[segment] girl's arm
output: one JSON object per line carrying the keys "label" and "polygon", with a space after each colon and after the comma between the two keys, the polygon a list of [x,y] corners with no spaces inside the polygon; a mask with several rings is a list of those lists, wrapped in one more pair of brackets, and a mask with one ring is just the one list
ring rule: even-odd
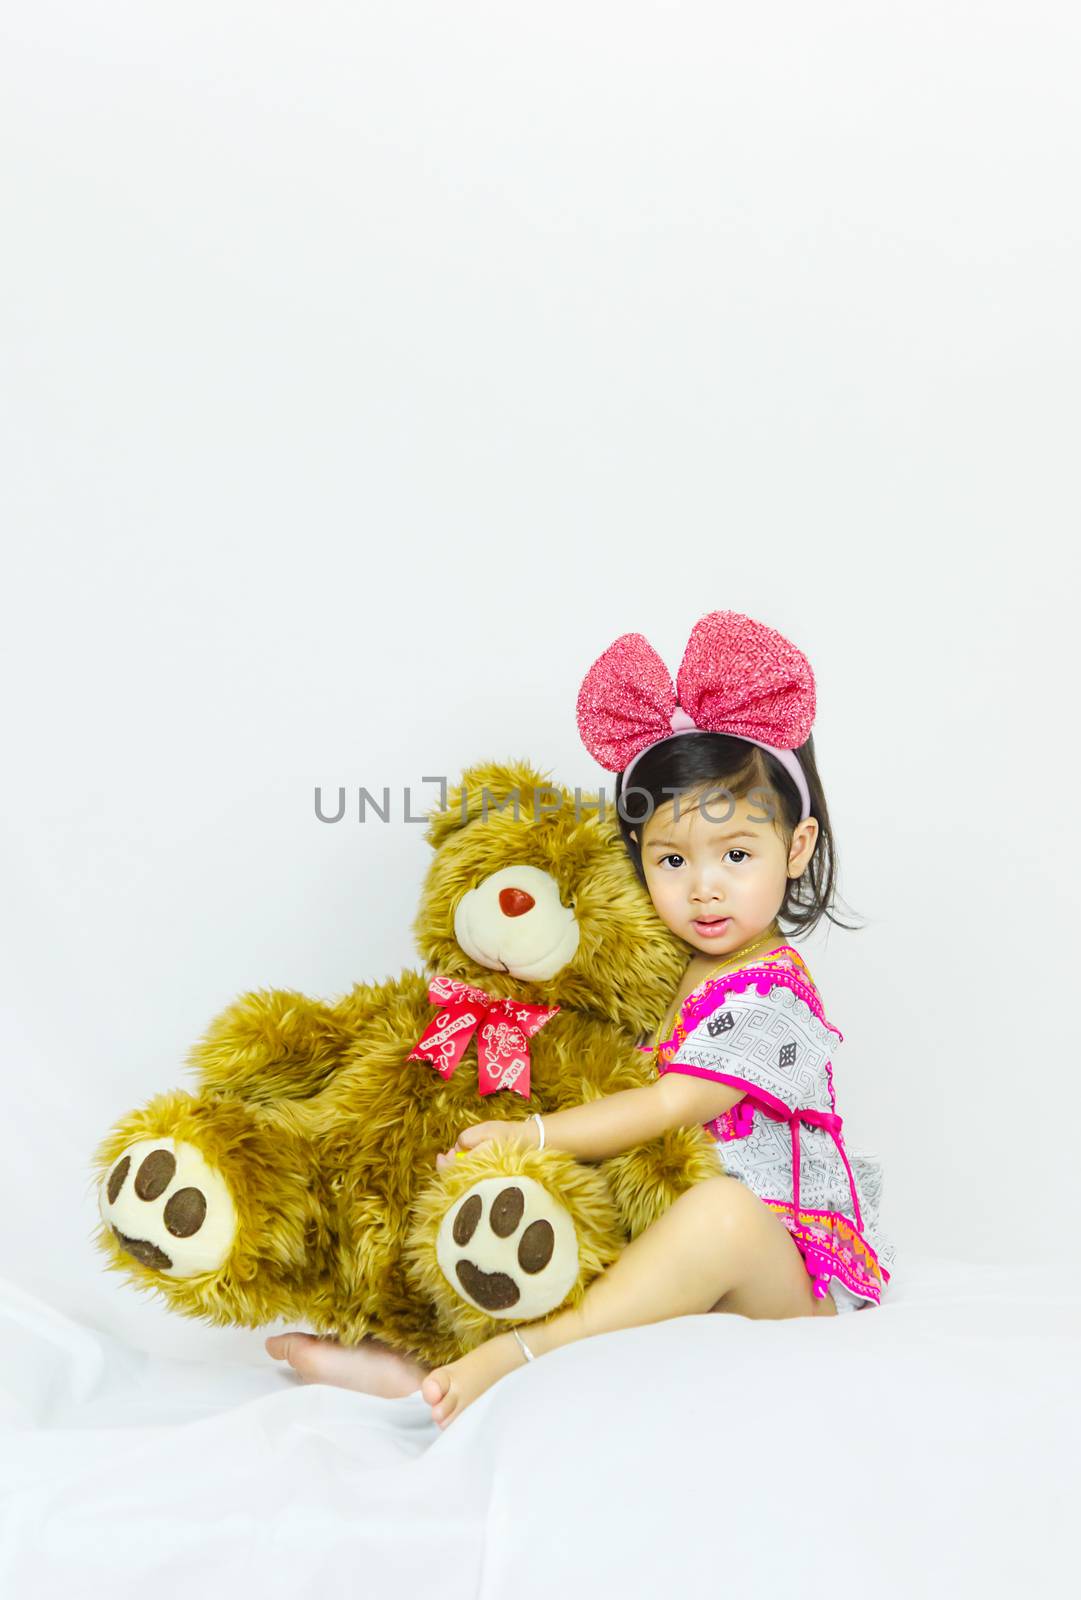
{"label": "girl's arm", "polygon": [[[582,1161],[601,1161],[650,1140],[670,1129],[700,1125],[713,1120],[744,1097],[745,1090],[671,1071],[646,1086],[623,1091],[588,1103],[543,1115],[546,1147],[567,1151]],[[539,1145],[539,1129],[532,1115],[523,1121],[488,1121],[463,1129],[452,1152],[472,1150],[489,1140],[524,1140],[529,1148]]]}

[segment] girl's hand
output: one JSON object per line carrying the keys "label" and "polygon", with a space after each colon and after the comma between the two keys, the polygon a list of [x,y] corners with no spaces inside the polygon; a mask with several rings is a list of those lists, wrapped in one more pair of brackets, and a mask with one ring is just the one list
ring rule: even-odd
{"label": "girl's hand", "polygon": [[464,1128],[451,1150],[437,1155],[436,1160],[437,1168],[442,1169],[460,1153],[468,1153],[488,1142],[502,1143],[516,1140],[523,1141],[529,1149],[539,1144],[539,1131],[536,1123],[531,1117],[522,1121],[490,1120]]}

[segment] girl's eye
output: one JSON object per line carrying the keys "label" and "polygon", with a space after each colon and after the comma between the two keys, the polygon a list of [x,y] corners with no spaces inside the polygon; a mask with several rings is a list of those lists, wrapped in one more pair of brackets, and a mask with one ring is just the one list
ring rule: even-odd
{"label": "girl's eye", "polygon": [[[674,862],[682,865],[685,859],[677,853],[670,853],[658,859],[658,865],[662,865],[668,862]],[[728,856],[742,858],[734,863],[741,866],[743,860],[750,859],[750,853],[745,850],[736,848],[727,852]]]}

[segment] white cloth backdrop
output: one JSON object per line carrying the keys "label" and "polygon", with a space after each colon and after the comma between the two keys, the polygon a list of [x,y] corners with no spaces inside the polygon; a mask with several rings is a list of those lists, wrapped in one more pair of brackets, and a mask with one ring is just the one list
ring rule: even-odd
{"label": "white cloth backdrop", "polygon": [[[200,1592],[526,1594],[705,1582],[773,1596],[784,1582],[853,1582],[876,1594],[1042,1592],[1059,1572],[1077,1400],[1074,958],[1078,367],[1078,18],[1058,4],[767,5],[376,5],[40,0],[0,10],[0,177],[3,181],[0,662],[4,679],[0,1192],[4,1418],[1,1573],[11,1594]],[[473,759],[526,756],[570,786],[602,780],[577,741],[572,705],[583,671],[618,632],[643,630],[674,668],[696,616],[722,606],[763,617],[808,651],[819,683],[816,741],[856,934],[822,927],[804,948],[844,1042],[835,1066],[848,1139],[884,1161],[884,1219],[900,1249],[894,1299],[881,1313],[775,1326],[712,1318],[629,1332],[557,1355],[508,1381],[435,1442],[419,1406],[300,1388],[263,1356],[261,1333],[187,1325],[100,1271],[88,1155],[117,1115],[184,1079],[184,1051],[232,995],[271,984],[329,996],[407,966],[427,846],[402,816]],[[391,791],[392,821],[356,822],[357,786]],[[312,795],[349,792],[349,821],[319,823]]]}
{"label": "white cloth backdrop", "polygon": [[811,1581],[850,1584],[877,1596],[1051,1594],[1071,1565],[1076,1495],[1077,1363],[1081,1297],[1035,1270],[940,1262],[905,1275],[888,1310],[762,1324],[735,1317],[690,1317],[580,1343],[513,1373],[440,1434],[418,1396],[393,1402],[296,1382],[279,1371],[151,1356],[4,1285],[0,1353],[10,1375],[8,1452],[0,1466],[0,1572],[11,1595],[188,1593],[229,1600],[238,1584],[286,1600],[315,1600],[326,1593],[534,1599],[613,1592],[635,1597],[705,1581],[753,1597],[804,1592]]}

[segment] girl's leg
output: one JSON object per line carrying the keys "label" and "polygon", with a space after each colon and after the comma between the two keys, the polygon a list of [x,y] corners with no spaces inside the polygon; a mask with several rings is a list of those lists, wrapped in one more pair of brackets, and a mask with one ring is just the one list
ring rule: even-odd
{"label": "girl's leg", "polygon": [[[589,1288],[578,1307],[519,1330],[535,1356],[585,1337],[682,1315],[724,1310],[756,1319],[836,1314],[832,1297],[816,1300],[801,1255],[783,1223],[740,1180],[721,1175],[686,1190]],[[509,1333],[498,1335],[454,1363],[433,1370],[420,1386],[423,1397],[432,1405],[433,1420],[442,1426],[500,1377],[525,1361],[515,1338]]]}
{"label": "girl's leg", "polygon": [[373,1337],[366,1338],[354,1346],[343,1345],[335,1340],[306,1333],[290,1332],[268,1337],[264,1346],[274,1359],[287,1360],[300,1377],[308,1382],[333,1384],[386,1398],[399,1398],[416,1391],[429,1370],[427,1366],[392,1349]]}

